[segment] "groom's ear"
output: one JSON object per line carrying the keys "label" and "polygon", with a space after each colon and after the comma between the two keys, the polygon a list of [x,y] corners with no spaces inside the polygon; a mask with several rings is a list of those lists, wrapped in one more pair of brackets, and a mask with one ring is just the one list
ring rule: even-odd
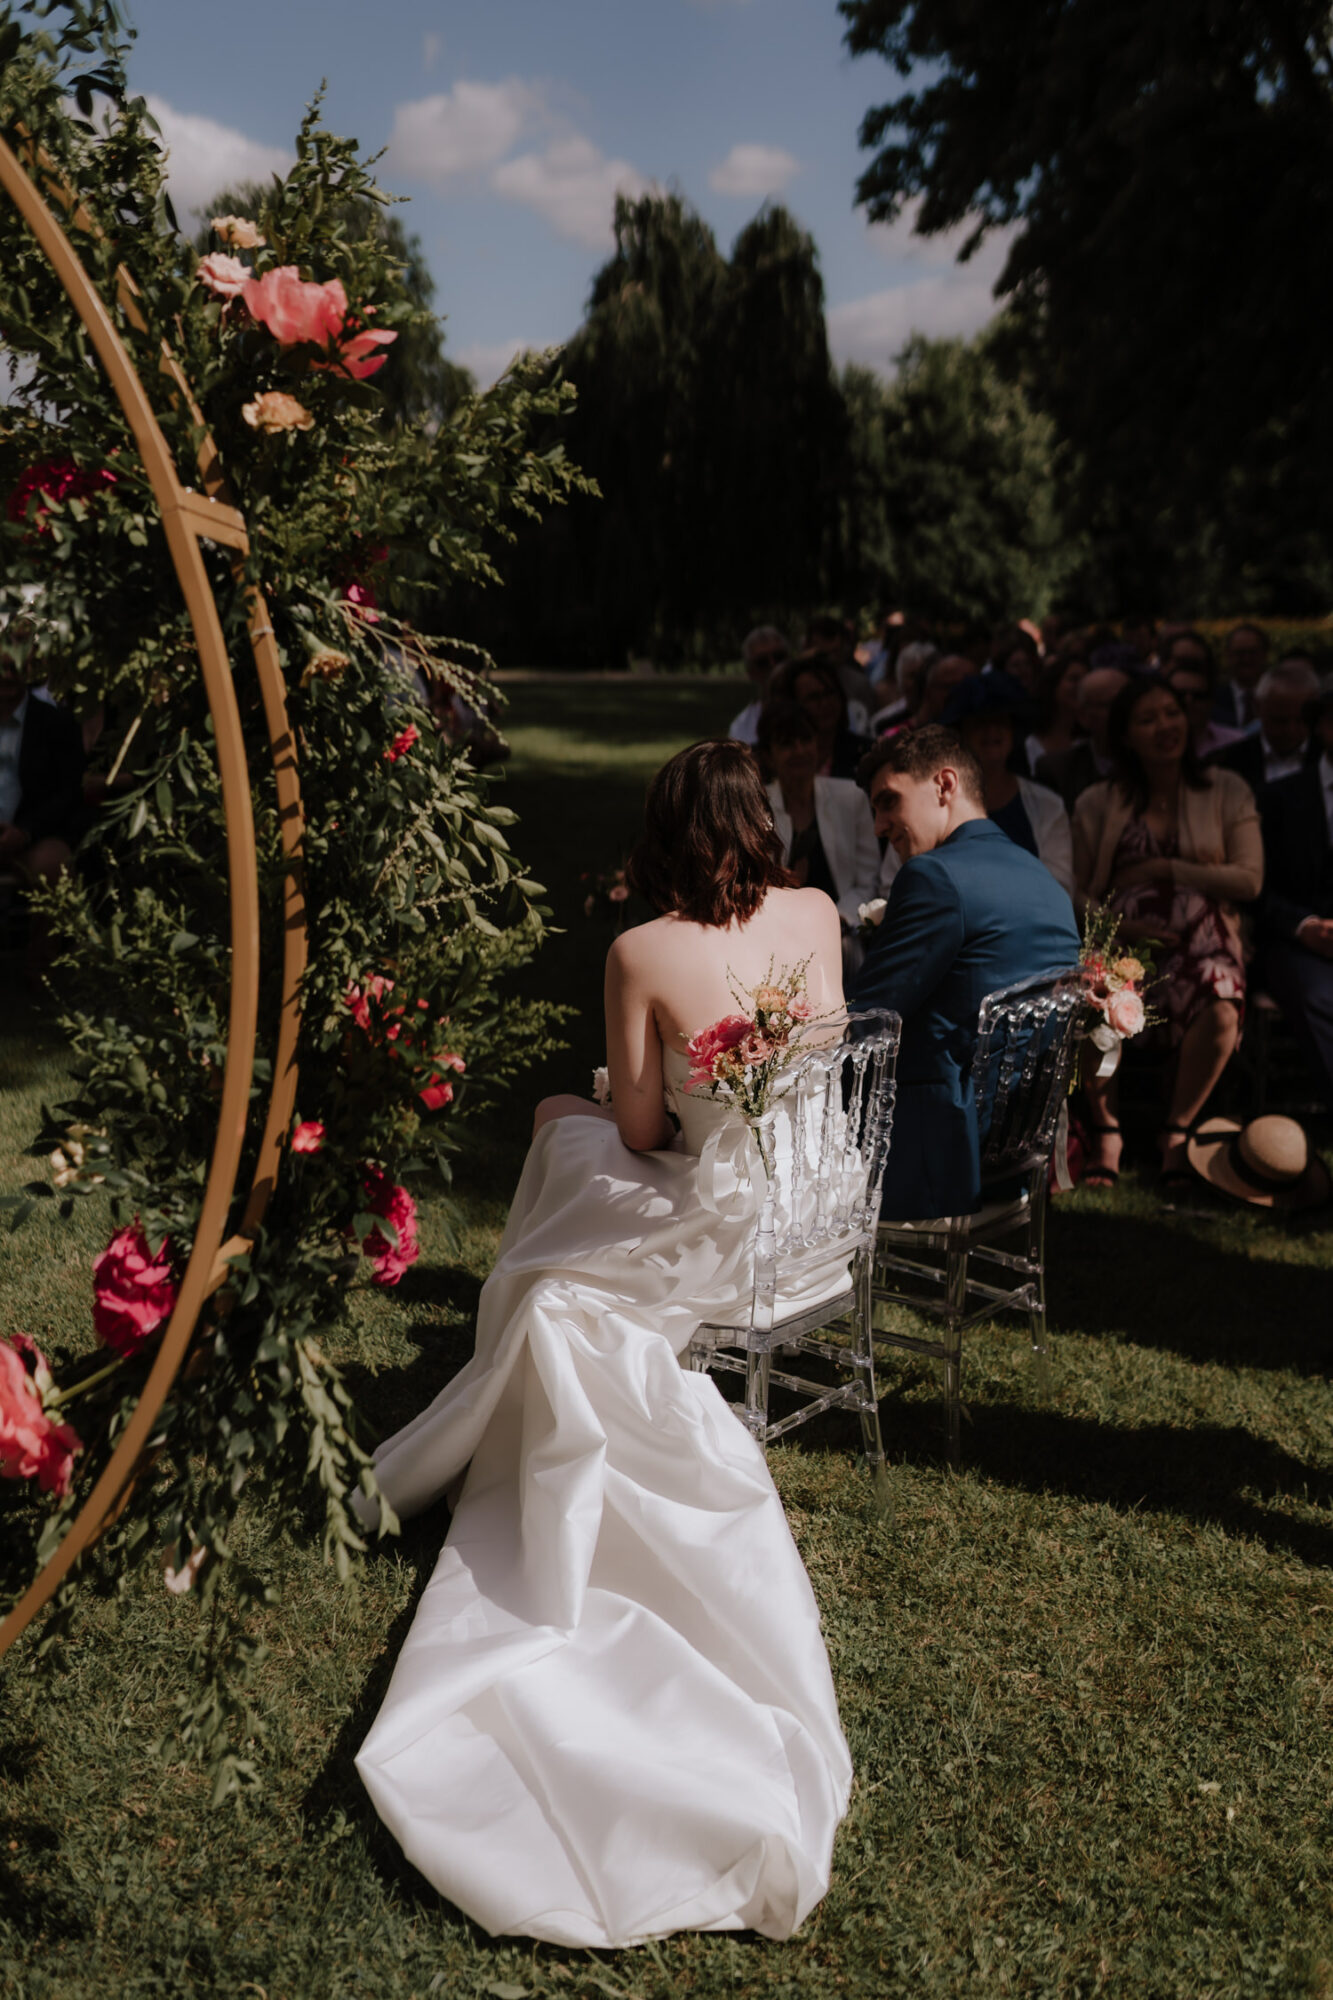
{"label": "groom's ear", "polygon": [[958,772],[951,766],[945,765],[938,770],[935,778],[938,802],[942,807],[946,807],[958,794],[960,789]]}

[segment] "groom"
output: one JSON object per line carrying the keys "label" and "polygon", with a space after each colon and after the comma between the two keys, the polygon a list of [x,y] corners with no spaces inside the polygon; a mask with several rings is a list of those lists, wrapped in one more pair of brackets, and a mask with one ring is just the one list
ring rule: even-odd
{"label": "groom", "polygon": [[887,837],[904,864],[894,880],[887,907],[849,999],[854,1008],[890,1008],[902,1017],[897,1098],[881,1208],[885,1220],[913,1220],[971,1213],[980,1208],[980,1149],[970,1072],[980,1006],[984,996],[1041,972],[1077,963],[1081,942],[1069,896],[1034,856],[1021,848],[985,814],[980,766],[951,730],[935,726],[900,733],[868,753],[858,776],[869,791],[878,834]]}

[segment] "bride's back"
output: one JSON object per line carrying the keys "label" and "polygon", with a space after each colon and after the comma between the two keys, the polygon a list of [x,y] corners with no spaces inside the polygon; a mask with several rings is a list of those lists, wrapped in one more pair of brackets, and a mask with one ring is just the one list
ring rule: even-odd
{"label": "bride's back", "polygon": [[817,1014],[834,1013],[842,1004],[840,922],[834,903],[822,891],[792,888],[758,768],[745,746],[722,740],[699,743],[670,760],[653,781],[646,804],[644,836],[630,862],[631,881],[661,915],[617,939],[607,960],[607,1053],[617,1125],[626,1144],[644,1150],[662,1143],[663,1052],[681,1053],[694,1033],[745,1005],[737,994],[806,965],[807,994]]}
{"label": "bride's back", "polygon": [[634,955],[636,978],[652,1011],[663,1047],[682,1052],[687,1041],[701,1028],[738,1009],[738,995],[806,962],[807,993],[818,1016],[834,1012],[842,1003],[840,925],[836,908],[822,890],[775,887],[768,890],[761,905],[747,921],[708,926],[671,912],[637,929],[621,942]]}

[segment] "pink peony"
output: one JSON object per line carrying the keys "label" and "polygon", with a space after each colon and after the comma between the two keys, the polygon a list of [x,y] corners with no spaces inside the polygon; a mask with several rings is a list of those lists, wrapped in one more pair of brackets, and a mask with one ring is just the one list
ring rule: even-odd
{"label": "pink peony", "polygon": [[137,1221],[117,1234],[94,1264],[94,1327],[98,1337],[120,1357],[135,1353],[169,1317],[174,1307],[178,1290],[168,1257],[168,1244],[164,1242],[154,1263],[143,1228]]}
{"label": "pink peony", "polygon": [[753,1024],[747,1017],[737,1015],[724,1018],[699,1032],[687,1044],[686,1053],[690,1066],[689,1084],[713,1081],[715,1060],[742,1042],[752,1032]]}
{"label": "pink peony", "polygon": [[362,1185],[366,1206],[370,1212],[382,1217],[393,1226],[398,1240],[395,1248],[379,1229],[373,1230],[362,1243],[363,1252],[374,1261],[373,1283],[385,1287],[397,1284],[407,1269],[419,1256],[416,1204],[406,1189],[391,1182],[378,1168],[365,1169]]}
{"label": "pink peony", "polygon": [[318,1121],[301,1121],[293,1130],[290,1141],[291,1151],[296,1154],[313,1154],[322,1149],[326,1134],[326,1129],[323,1123]]}
{"label": "pink peony", "polygon": [[323,347],[334,344],[341,334],[347,311],[347,298],[340,280],[334,279],[324,285],[302,280],[296,266],[281,266],[247,282],[240,293],[253,318],[268,329],[283,347],[309,343]]}
{"label": "pink peony", "polygon": [[1105,1002],[1105,1013],[1108,1025],[1122,1038],[1130,1038],[1140,1033],[1145,1025],[1145,1009],[1141,996],[1130,987],[1124,987],[1111,994]]}
{"label": "pink peony", "polygon": [[408,753],[420,738],[420,732],[415,725],[409,724],[394,740],[390,747],[384,753],[384,761],[397,762]]}
{"label": "pink peony", "polygon": [[221,252],[212,252],[201,258],[196,270],[196,279],[217,297],[227,300],[237,297],[251,279],[252,273],[249,267],[239,259]]}
{"label": "pink peony", "polygon": [[37,1478],[42,1491],[63,1495],[69,1491],[74,1457],[83,1447],[73,1428],[51,1417],[42,1406],[42,1385],[50,1386],[50,1376],[43,1354],[27,1335],[17,1334],[0,1342],[0,1477],[11,1479]]}

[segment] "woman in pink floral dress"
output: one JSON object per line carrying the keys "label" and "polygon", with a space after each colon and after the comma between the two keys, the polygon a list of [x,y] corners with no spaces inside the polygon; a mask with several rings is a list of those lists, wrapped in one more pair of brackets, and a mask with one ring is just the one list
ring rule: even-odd
{"label": "woman in pink floral dress", "polygon": [[[1121,914],[1123,943],[1152,942],[1159,975],[1146,996],[1164,1020],[1158,1034],[1173,1056],[1168,1116],[1160,1137],[1164,1185],[1178,1185],[1188,1178],[1185,1143],[1240,1039],[1245,995],[1245,970],[1237,905],[1255,900],[1262,886],[1263,858],[1258,811],[1250,788],[1234,772],[1200,767],[1191,745],[1188,717],[1176,692],[1160,676],[1145,673],[1122,690],[1110,713],[1110,738],[1116,774],[1081,795],[1074,818],[1074,860],[1078,894],[1084,903],[1110,902]],[[1120,1142],[1113,1078],[1088,1084],[1096,1145],[1086,1177],[1092,1184],[1111,1185],[1118,1173]]]}

